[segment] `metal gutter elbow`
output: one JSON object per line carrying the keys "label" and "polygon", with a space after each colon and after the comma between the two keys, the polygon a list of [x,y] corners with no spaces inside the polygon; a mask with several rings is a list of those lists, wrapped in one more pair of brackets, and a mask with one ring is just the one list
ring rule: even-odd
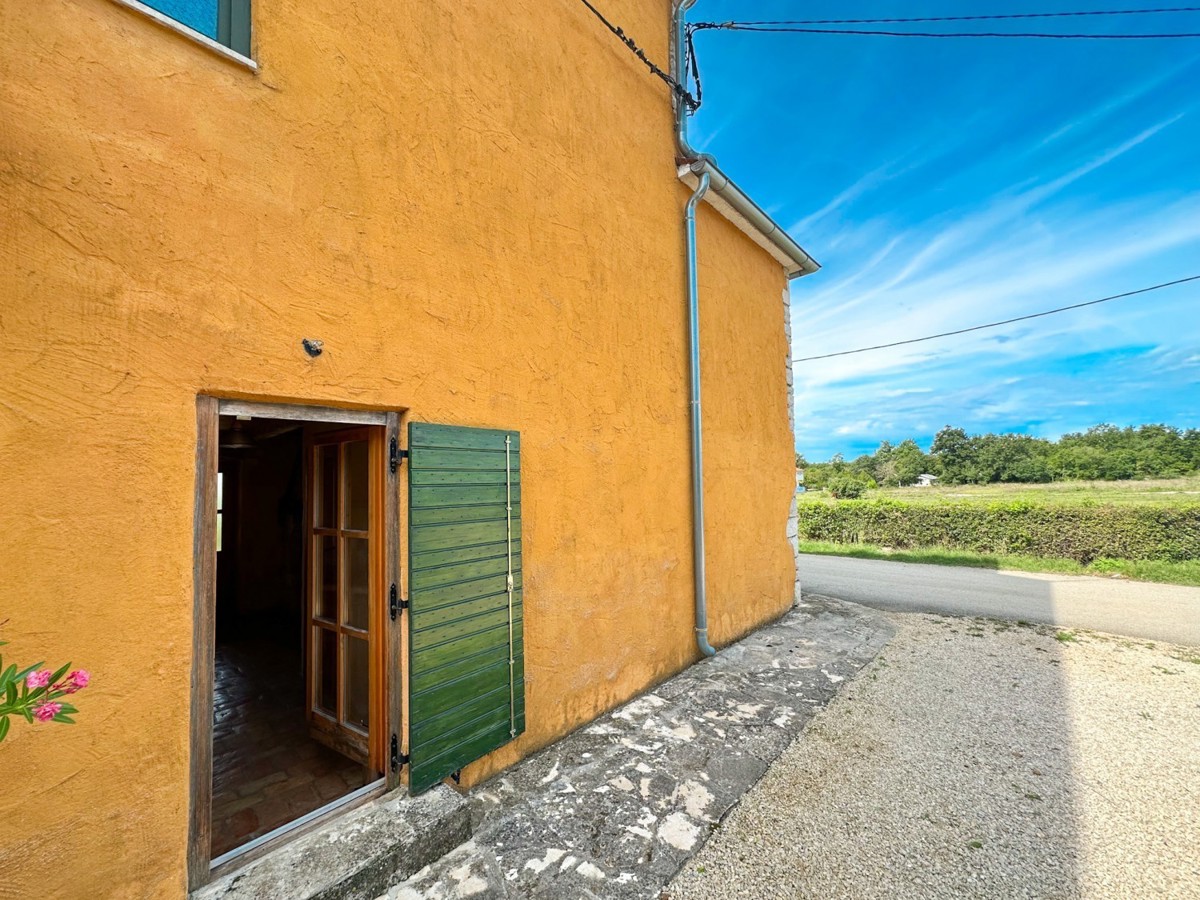
{"label": "metal gutter elbow", "polygon": [[703,175],[710,176],[711,186],[708,199],[711,206],[774,257],[784,269],[786,276],[791,279],[814,273],[820,269],[820,265],[777,223],[751,199],[709,159],[698,159],[680,167],[679,176],[688,186],[694,186]]}

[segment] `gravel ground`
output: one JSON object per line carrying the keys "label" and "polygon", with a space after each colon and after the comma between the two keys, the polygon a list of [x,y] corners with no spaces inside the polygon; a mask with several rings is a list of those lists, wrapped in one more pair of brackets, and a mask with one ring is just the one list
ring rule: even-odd
{"label": "gravel ground", "polygon": [[797,739],[661,895],[665,898],[782,898],[975,897],[1200,898],[1200,650],[993,620],[890,614],[899,631],[893,641]]}

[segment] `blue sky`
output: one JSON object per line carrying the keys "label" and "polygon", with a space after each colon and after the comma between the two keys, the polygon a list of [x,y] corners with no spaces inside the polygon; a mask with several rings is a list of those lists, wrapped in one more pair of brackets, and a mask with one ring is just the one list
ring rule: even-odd
{"label": "blue sky", "polygon": [[[922,336],[1107,296],[1200,272],[1200,41],[937,40],[709,32],[696,35],[705,102],[690,124],[693,143],[706,151],[825,267],[792,285],[793,354],[799,357]],[[950,423],[974,432],[1013,431],[1052,438],[1102,422],[1129,426],[1151,421],[1200,428],[1200,286],[1200,282],[967,336],[796,365],[797,446],[811,461],[872,451],[882,441],[915,437],[925,449],[937,430]],[[739,3],[700,0],[691,21],[941,15],[1137,8],[1139,3],[1002,3],[757,0]],[[1200,13],[1024,22],[1020,30],[1200,31]]]}

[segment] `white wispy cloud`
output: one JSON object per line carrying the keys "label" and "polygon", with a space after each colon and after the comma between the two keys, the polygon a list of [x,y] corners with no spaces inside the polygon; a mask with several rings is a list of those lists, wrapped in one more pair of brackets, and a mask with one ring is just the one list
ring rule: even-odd
{"label": "white wispy cloud", "polygon": [[[1001,45],[868,42],[723,36],[708,43],[710,102],[697,118],[710,125],[706,146],[742,181],[827,268],[792,285],[794,356],[803,357],[921,337],[1091,300],[1200,272],[1200,107],[1194,88],[1200,60],[1160,52],[1146,41],[1119,47]],[[1105,420],[1142,421],[1188,405],[1180,396],[1200,396],[1200,290],[1196,284],[960,336],[799,364],[795,369],[798,444],[810,458],[933,433],[947,423],[1048,435]],[[713,19],[738,15],[734,0],[709,0]],[[721,83],[734,70],[744,80],[733,90]]]}
{"label": "white wispy cloud", "polygon": [[803,234],[808,232],[819,222],[841,210],[860,197],[892,176],[896,168],[894,164],[889,162],[868,173],[853,184],[839,193],[824,206],[794,223],[788,230],[793,233]]}
{"label": "white wispy cloud", "polygon": [[[834,283],[805,298],[801,282],[793,309],[793,328],[796,356],[806,356],[809,348],[832,351],[884,343],[971,326],[1118,293],[1112,278],[1178,248],[1196,248],[1200,260],[1200,200],[1189,200],[1163,207],[1155,203],[1139,209],[1116,208],[1104,215],[1092,215],[1082,227],[1071,219],[1054,228],[1065,240],[1025,242],[1017,230],[977,255],[968,253],[954,260],[936,260],[936,238],[901,271],[869,286],[851,290]],[[807,364],[796,373],[808,385],[834,382],[855,375],[884,371],[938,357],[975,354],[981,342],[993,342],[1000,333],[985,331],[943,342],[934,342]],[[1102,316],[1084,311],[1066,314],[1070,319],[1043,321],[1037,339],[1018,342],[1005,352],[1021,355],[1038,352],[1036,344],[1062,331],[1111,321],[1139,309],[1135,301],[1128,301],[1128,309],[1106,308]],[[851,284],[868,278],[860,274],[852,277]]]}
{"label": "white wispy cloud", "polygon": [[[858,268],[809,287],[802,281],[794,288],[793,337],[796,357],[880,344],[976,325],[1143,287],[1168,264],[1195,266],[1200,259],[1200,196],[1138,197],[1100,206],[1079,203],[1072,187],[1148,143],[1185,117],[1186,111],[1158,120],[1082,160],[983,205],[951,212],[890,235]],[[962,424],[1028,419],[1031,431],[1044,427],[1030,411],[1040,409],[1056,421],[1075,421],[1067,411],[1094,412],[1096,399],[1077,395],[1083,386],[1068,372],[1057,377],[1059,396],[1036,378],[1006,375],[988,379],[988,373],[1080,352],[1104,352],[1140,336],[1191,333],[1200,341],[1200,316],[1180,316],[1175,309],[1200,307],[1200,287],[1172,298],[1167,292],[1076,311],[999,330],[802,364],[796,367],[798,439],[801,446],[829,446],[828,435],[864,439],[884,436],[879,414],[883,406],[902,431],[887,438],[904,438],[920,423],[951,419]],[[1193,352],[1147,363],[1135,375],[1194,367],[1200,355]]]}
{"label": "white wispy cloud", "polygon": [[1187,70],[1196,67],[1196,60],[1188,59],[1180,64],[1157,72],[1115,97],[1098,104],[1085,114],[1074,116],[1038,142],[1030,151],[1040,149],[1056,142],[1065,136],[1073,132],[1077,133],[1105,123],[1117,113],[1122,113],[1183,74]]}

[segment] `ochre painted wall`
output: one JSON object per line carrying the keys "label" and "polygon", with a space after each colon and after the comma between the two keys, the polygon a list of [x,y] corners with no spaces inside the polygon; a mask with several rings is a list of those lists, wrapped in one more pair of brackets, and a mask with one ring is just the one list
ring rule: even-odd
{"label": "ochre painted wall", "polygon": [[[475,782],[691,663],[694,652],[682,213],[688,192],[675,178],[668,93],[579,3],[490,3],[254,0],[256,73],[229,62],[110,0],[0,0],[0,617],[12,659],[70,661],[93,672],[76,727],[16,724],[0,751],[0,897],[179,897],[185,893],[196,394],[410,410],[418,420],[520,429],[523,447],[528,733],[465,773]],[[794,469],[784,390],[783,274],[776,262],[709,208],[701,208],[700,237],[712,638],[724,644],[785,611],[791,600],[794,562],[784,535]],[[661,61],[667,60],[668,1],[610,0],[605,9]],[[321,338],[327,350],[315,361],[301,352],[301,337]]]}

